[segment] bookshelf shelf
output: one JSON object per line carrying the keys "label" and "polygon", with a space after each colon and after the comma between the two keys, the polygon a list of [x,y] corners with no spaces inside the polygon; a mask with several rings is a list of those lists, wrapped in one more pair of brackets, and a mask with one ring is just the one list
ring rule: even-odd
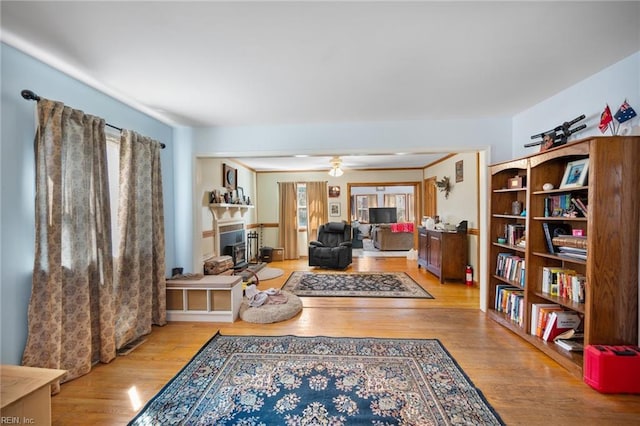
{"label": "bookshelf shelf", "polygon": [[586,265],[587,263],[586,261],[581,259],[564,257],[544,252],[534,252],[533,255],[535,256],[544,257],[546,258],[569,263],[573,263],[582,265]]}
{"label": "bookshelf shelf", "polygon": [[572,300],[551,295],[547,293],[539,292],[535,292],[534,294],[551,302],[559,304],[567,308],[585,314],[585,304],[572,301]]}
{"label": "bookshelf shelf", "polygon": [[496,275],[494,275],[493,278],[506,284],[508,284],[514,287],[516,287],[522,290],[524,288],[517,282],[512,281],[500,276]]}
{"label": "bookshelf shelf", "polygon": [[573,221],[576,222],[588,222],[588,218],[582,217],[574,217],[576,218],[568,217],[533,217],[532,219],[536,221],[561,222]]}
{"label": "bookshelf shelf", "polygon": [[505,244],[494,242],[492,244],[498,247],[501,247],[510,250],[518,251],[523,253],[525,252],[525,248],[523,247],[512,245]]}
{"label": "bookshelf shelf", "polygon": [[[640,185],[640,136],[613,136],[587,138],[536,154],[490,166],[490,214],[488,256],[487,316],[518,335],[549,356],[576,376],[583,377],[583,353],[568,351],[535,335],[535,324],[532,314],[532,305],[557,304],[563,309],[576,312],[583,317],[584,344],[623,345],[638,345],[638,260],[640,252],[640,197],[637,190]],[[550,253],[545,232],[561,226],[565,224],[568,230],[581,230],[586,237],[586,259],[569,257],[563,247],[564,254]],[[585,186],[542,190],[543,183],[551,183],[558,188],[569,161],[589,159],[589,181]],[[570,279],[557,283],[570,285],[585,281],[584,297],[570,291],[557,293],[568,297],[560,297],[542,291],[543,277],[548,284],[549,270],[554,274],[565,273]],[[571,205],[573,197],[580,198],[588,207],[586,217],[546,216],[550,203],[562,200]],[[497,268],[505,258],[522,258],[526,266],[521,286],[502,276]],[[497,243],[496,239],[509,227],[523,226],[526,247]],[[511,320],[511,315],[498,311],[497,299],[504,299],[505,293],[512,300],[518,298],[522,326]],[[507,180],[517,175],[526,179],[527,188],[506,189]],[[528,215],[522,217],[509,214],[513,201],[521,202]],[[577,302],[577,295],[584,298],[584,303]]]}

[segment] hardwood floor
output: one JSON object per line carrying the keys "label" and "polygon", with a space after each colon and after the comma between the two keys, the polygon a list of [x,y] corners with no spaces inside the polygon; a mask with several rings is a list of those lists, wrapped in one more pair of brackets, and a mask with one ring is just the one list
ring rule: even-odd
{"label": "hardwood floor", "polygon": [[[371,337],[438,338],[508,425],[601,425],[640,424],[640,395],[604,395],[597,392],[569,373],[549,358],[512,333],[490,320],[479,309],[479,289],[456,282],[440,284],[435,277],[405,258],[356,258],[349,271],[405,271],[433,295],[436,299],[303,298],[304,307],[301,314],[288,321],[267,325],[247,323],[239,320],[234,323],[170,323],[163,327],[155,327],[145,342],[129,355],[119,357],[109,364],[99,364],[87,375],[62,385],[61,392],[52,398],[52,417],[54,425],[125,425],[140,409],[132,407],[132,398],[138,398],[142,406],[165,385],[217,331],[231,335],[310,335]],[[298,261],[273,262],[269,266],[285,269],[284,277],[261,282],[260,288],[280,287],[292,271],[309,269],[305,259]]]}

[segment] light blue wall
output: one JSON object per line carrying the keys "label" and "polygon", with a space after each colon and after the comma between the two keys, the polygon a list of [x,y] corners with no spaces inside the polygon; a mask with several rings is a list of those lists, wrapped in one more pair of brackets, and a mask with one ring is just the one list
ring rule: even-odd
{"label": "light blue wall", "polygon": [[1,159],[0,183],[1,187],[0,232],[1,247],[0,286],[1,309],[0,318],[0,363],[20,364],[27,334],[27,310],[30,296],[34,251],[34,160],[33,143],[35,127],[35,102],[25,100],[20,96],[21,89],[30,89],[41,96],[61,101],[74,108],[105,118],[109,123],[135,131],[163,142],[167,145],[162,154],[163,177],[165,209],[167,268],[171,266],[175,257],[173,198],[173,154],[174,148],[172,127],[162,123],[105,95],[3,43],[1,49]]}
{"label": "light blue wall", "polygon": [[195,199],[194,190],[195,158],[192,150],[193,130],[188,127],[176,127],[174,134],[174,141],[176,148],[174,156],[174,194],[173,205],[175,217],[175,243],[176,261],[175,266],[183,267],[186,272],[201,272],[192,270],[194,251],[194,243],[200,244],[201,236],[196,234],[199,229],[194,226],[196,222],[194,207],[199,205]]}
{"label": "light blue wall", "polygon": [[299,154],[310,153],[344,154],[353,153],[381,153],[405,151],[426,152],[433,150],[440,152],[490,150],[492,162],[511,159],[511,119],[506,117],[495,118],[460,120],[426,120],[383,122],[312,124],[301,125],[257,126],[202,128],[194,129],[194,152],[201,155],[240,154],[250,152],[254,155],[271,155],[294,152]]}
{"label": "light blue wall", "polygon": [[[601,114],[607,102],[613,115],[626,98],[635,111],[640,113],[640,51],[613,65],[517,115],[513,119],[513,157],[519,157],[537,152],[540,147],[524,148],[524,144],[532,142],[531,136],[551,129],[582,114],[587,117],[578,124],[587,124],[587,128],[572,135],[571,140],[578,139],[594,135],[603,136],[598,127]],[[640,115],[624,125],[640,125]],[[609,136],[608,130],[604,135]]]}

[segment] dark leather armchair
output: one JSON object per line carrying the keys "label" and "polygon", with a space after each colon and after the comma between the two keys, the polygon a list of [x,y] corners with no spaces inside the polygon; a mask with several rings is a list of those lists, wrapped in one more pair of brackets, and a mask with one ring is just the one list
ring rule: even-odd
{"label": "dark leather armchair", "polygon": [[317,240],[311,241],[309,245],[309,266],[316,266],[335,269],[346,269],[352,262],[352,253],[351,226],[345,222],[330,222],[319,227]]}

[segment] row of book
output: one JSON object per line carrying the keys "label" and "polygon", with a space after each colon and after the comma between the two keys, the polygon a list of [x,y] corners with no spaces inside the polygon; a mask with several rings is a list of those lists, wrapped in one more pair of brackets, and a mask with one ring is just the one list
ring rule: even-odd
{"label": "row of book", "polygon": [[562,194],[549,196],[544,198],[544,217],[561,217],[565,216],[572,217],[588,217],[588,209],[586,201],[579,197],[573,197],[571,193]]}
{"label": "row of book", "polygon": [[580,303],[585,303],[586,285],[586,277],[578,273],[574,270],[567,268],[546,266],[542,268],[542,292],[550,295],[568,299]]}
{"label": "row of book", "polygon": [[522,287],[525,287],[525,260],[524,258],[509,252],[499,253],[496,260],[496,275],[514,283]]}
{"label": "row of book", "polygon": [[519,224],[507,224],[505,227],[505,232],[506,244],[516,246],[522,240],[525,235],[525,225]]}
{"label": "row of book", "polygon": [[573,259],[577,259],[587,261],[587,250],[583,249],[566,246],[560,246],[556,248],[559,250],[556,254],[561,257],[564,257]]}
{"label": "row of book", "polygon": [[560,235],[552,238],[552,245],[559,247],[566,247],[571,248],[582,249],[586,251],[588,244],[586,236],[580,235]]}
{"label": "row of book", "polygon": [[[538,337],[545,341],[554,341],[557,343],[561,340],[575,339],[577,332],[581,329],[583,316],[577,312],[568,310],[557,304],[543,303],[535,303],[531,305],[531,323],[530,334]],[[578,349],[578,345],[572,345],[566,342],[559,343],[564,349],[571,350]]]}
{"label": "row of book", "polygon": [[524,291],[517,287],[511,286],[507,284],[496,284],[495,310],[503,313],[513,322],[522,327],[524,323]]}
{"label": "row of book", "polygon": [[572,209],[572,204],[571,199],[572,197],[570,193],[564,193],[566,194],[553,195],[545,197],[544,202],[544,217],[560,217]]}

